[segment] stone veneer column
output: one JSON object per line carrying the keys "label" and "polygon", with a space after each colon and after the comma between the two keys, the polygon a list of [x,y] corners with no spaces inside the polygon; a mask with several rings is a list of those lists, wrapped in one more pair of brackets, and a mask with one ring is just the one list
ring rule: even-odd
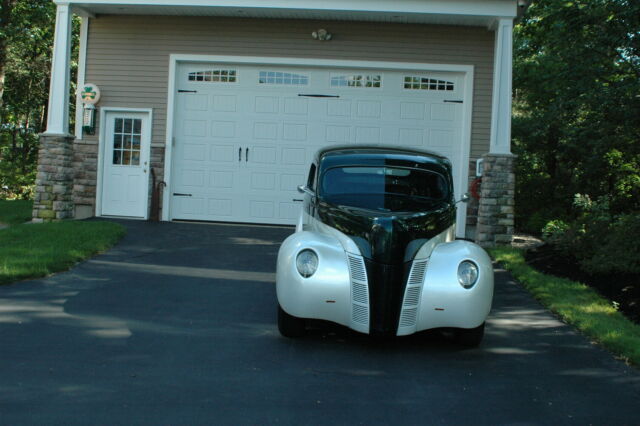
{"label": "stone veneer column", "polygon": [[511,154],[484,154],[483,159],[483,174],[479,204],[476,237],[476,242],[485,247],[492,247],[502,244],[510,244],[513,236],[514,228],[514,205],[515,185],[514,164],[515,156]]}
{"label": "stone veneer column", "polygon": [[74,172],[73,167],[73,137],[66,135],[44,135],[40,136],[36,184],[36,190],[33,211],[33,221],[38,222],[59,220],[73,217],[73,202],[72,197]]}

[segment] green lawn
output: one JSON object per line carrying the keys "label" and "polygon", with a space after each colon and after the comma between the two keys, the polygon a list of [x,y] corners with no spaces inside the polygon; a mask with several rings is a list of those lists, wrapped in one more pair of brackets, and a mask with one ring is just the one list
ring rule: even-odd
{"label": "green lawn", "polygon": [[113,246],[125,233],[125,228],[119,224],[104,222],[65,221],[52,223],[16,225],[0,231],[0,285],[24,279],[40,277],[68,269],[76,263]]}
{"label": "green lawn", "polygon": [[527,265],[521,251],[510,248],[498,248],[489,250],[490,254],[498,261],[543,304],[558,315],[566,322],[573,325],[593,340],[599,343],[615,354],[640,367],[640,325],[634,323],[617,311],[609,300],[600,296],[595,290],[583,284],[566,279],[544,274]]}
{"label": "green lawn", "polygon": [[30,220],[32,216],[32,210],[33,202],[29,200],[0,200],[0,224],[14,225],[26,222]]}

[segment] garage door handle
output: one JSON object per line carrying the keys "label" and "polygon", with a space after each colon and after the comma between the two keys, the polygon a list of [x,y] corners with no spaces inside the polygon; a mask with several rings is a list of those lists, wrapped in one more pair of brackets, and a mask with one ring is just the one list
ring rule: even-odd
{"label": "garage door handle", "polygon": [[193,194],[179,193],[173,193],[173,196],[180,196],[191,197],[192,195]]}
{"label": "garage door handle", "polygon": [[292,199],[292,201],[297,202],[302,202],[305,200],[301,199]]}
{"label": "garage door handle", "polygon": [[463,100],[444,100],[445,103],[458,103],[462,104],[463,102]]}
{"label": "garage door handle", "polygon": [[248,158],[249,148],[247,147],[245,151],[245,161],[248,162]]}
{"label": "garage door handle", "polygon": [[241,157],[242,149],[240,146],[238,153],[238,160],[239,162],[241,161]]}

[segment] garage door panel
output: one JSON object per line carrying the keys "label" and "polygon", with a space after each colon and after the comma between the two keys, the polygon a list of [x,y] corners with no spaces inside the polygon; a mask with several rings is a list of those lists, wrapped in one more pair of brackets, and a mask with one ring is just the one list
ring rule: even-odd
{"label": "garage door panel", "polygon": [[188,137],[206,137],[207,133],[207,120],[184,120],[183,125],[183,130],[182,135]]}
{"label": "garage door panel", "polygon": [[184,148],[182,152],[182,159],[190,161],[206,161],[208,148],[207,144],[185,143]]}
{"label": "garage door panel", "polygon": [[238,156],[237,152],[239,148],[234,145],[225,144],[221,144],[213,142],[210,145],[210,153],[208,158],[210,162],[215,163],[221,164],[228,165],[232,163],[238,162]]}
{"label": "garage door panel", "polygon": [[[454,164],[454,175],[460,174],[463,105],[444,100],[461,100],[462,87],[460,75],[449,73],[426,73],[365,70],[330,70],[318,68],[307,68],[241,65],[192,64],[179,66],[179,75],[178,88],[193,90],[197,93],[179,93],[176,99],[175,134],[172,193],[192,194],[190,198],[173,196],[171,215],[177,219],[214,220],[255,223],[294,224],[301,208],[297,186],[305,182],[309,164],[318,149],[329,145],[386,144],[431,149],[450,157]],[[187,81],[188,74],[196,69],[234,69],[236,79],[232,82]],[[331,85],[332,76],[381,76],[381,87],[336,87]],[[430,85],[447,84],[452,83],[453,90],[430,90]],[[405,80],[408,76],[419,80],[407,84],[418,87],[405,88]],[[316,97],[303,95],[324,95],[337,97]],[[306,84],[292,84],[301,81],[306,77]]]}
{"label": "garage door panel", "polygon": [[253,122],[253,139],[260,140],[276,140],[278,139],[280,123],[276,122]]}
{"label": "garage door panel", "polygon": [[211,124],[211,136],[214,138],[230,139],[236,137],[236,129],[237,123],[234,121],[227,121],[213,120]]}

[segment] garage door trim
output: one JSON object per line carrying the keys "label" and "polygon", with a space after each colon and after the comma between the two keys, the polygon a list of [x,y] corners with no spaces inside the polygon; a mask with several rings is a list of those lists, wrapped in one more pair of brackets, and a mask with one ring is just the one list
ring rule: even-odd
{"label": "garage door trim", "polygon": [[[333,68],[351,68],[399,71],[443,72],[456,72],[464,74],[464,104],[462,122],[462,129],[463,147],[460,160],[461,168],[458,185],[459,188],[466,188],[468,179],[468,167],[471,144],[471,122],[473,102],[474,65],[437,64],[398,62],[335,60],[306,58],[229,56],[171,54],[169,68],[165,151],[164,166],[164,176],[166,184],[163,196],[162,220],[169,221],[173,218],[170,201],[172,158],[172,151],[174,140],[174,125],[176,85],[178,64],[200,62],[214,62],[220,64],[265,65],[302,66],[328,69]],[[460,203],[457,208],[458,236],[463,238],[466,221],[466,204]]]}

